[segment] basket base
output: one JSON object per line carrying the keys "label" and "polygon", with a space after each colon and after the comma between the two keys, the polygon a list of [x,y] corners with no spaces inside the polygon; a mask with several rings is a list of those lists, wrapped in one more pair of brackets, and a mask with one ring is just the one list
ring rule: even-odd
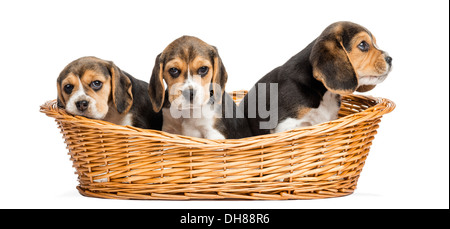
{"label": "basket base", "polygon": [[325,190],[306,192],[299,192],[293,193],[283,192],[275,194],[253,193],[249,192],[245,193],[219,192],[213,193],[184,193],[170,194],[143,192],[137,193],[127,192],[127,190],[119,191],[94,191],[83,188],[79,185],[77,189],[82,196],[90,197],[112,199],[139,200],[297,200],[320,199],[338,197],[346,196],[352,194],[356,187],[352,187],[351,189],[329,190]]}

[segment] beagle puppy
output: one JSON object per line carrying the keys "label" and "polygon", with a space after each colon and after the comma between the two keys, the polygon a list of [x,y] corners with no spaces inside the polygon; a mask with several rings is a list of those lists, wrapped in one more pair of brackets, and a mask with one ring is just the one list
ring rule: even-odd
{"label": "beagle puppy", "polygon": [[57,79],[57,92],[58,90],[57,103],[58,107],[63,108],[70,114],[83,116],[88,118],[104,120],[120,125],[129,125],[141,128],[161,130],[162,124],[162,114],[153,111],[150,99],[148,96],[148,85],[146,82],[136,79],[124,71],[120,70],[112,61],[107,61],[94,57],[82,57],[68,64],[62,71]]}
{"label": "beagle puppy", "polygon": [[[170,133],[210,139],[233,139],[251,136],[251,132],[242,113],[238,112],[237,107],[229,94],[225,93],[225,85],[227,81],[228,75],[216,48],[195,37],[189,36],[182,36],[167,46],[162,53],[157,56],[149,85],[149,93],[155,113],[162,110],[163,120],[162,130]],[[164,88],[167,83],[167,89]]]}
{"label": "beagle puppy", "polygon": [[[291,58],[283,65],[276,68],[260,79],[244,98],[239,108],[243,110],[254,135],[277,133],[301,127],[309,126],[337,119],[340,106],[340,96],[358,91],[362,92],[371,90],[378,84],[385,80],[392,67],[392,58],[385,52],[379,49],[376,43],[376,39],[370,31],[360,25],[350,22],[336,22],[327,27],[318,38],[313,41],[303,50]],[[262,110],[271,108],[268,101],[274,102],[278,107],[277,117],[262,117],[255,109]],[[277,85],[278,93],[260,93],[269,91],[269,85]],[[268,122],[274,118],[269,128],[261,128],[261,123]]]}

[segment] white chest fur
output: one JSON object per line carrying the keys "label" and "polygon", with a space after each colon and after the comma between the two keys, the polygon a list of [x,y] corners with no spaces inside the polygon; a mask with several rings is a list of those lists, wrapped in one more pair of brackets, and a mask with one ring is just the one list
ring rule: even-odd
{"label": "white chest fur", "polygon": [[276,128],[271,130],[271,133],[276,133],[285,131],[297,128],[309,126],[314,125],[325,122],[331,121],[338,118],[338,113],[340,108],[338,100],[340,96],[331,92],[327,91],[324,95],[322,100],[318,108],[313,109],[301,118],[300,119],[294,118],[288,118],[282,121],[278,124]]}
{"label": "white chest fur", "polygon": [[214,110],[211,109],[203,105],[202,110],[201,117],[197,118],[183,117],[175,118],[171,113],[170,108],[162,108],[163,118],[163,123],[162,130],[169,133],[178,134],[187,136],[204,138],[211,139],[226,139],[219,131],[214,128],[215,119]]}

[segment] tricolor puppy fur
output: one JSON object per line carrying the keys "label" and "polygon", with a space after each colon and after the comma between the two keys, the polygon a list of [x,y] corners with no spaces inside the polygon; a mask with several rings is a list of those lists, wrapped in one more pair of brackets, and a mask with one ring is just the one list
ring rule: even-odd
{"label": "tricolor puppy fur", "polygon": [[227,81],[228,75],[216,48],[195,37],[189,36],[182,36],[168,45],[162,53],[157,56],[149,85],[149,93],[155,112],[163,111],[163,123],[162,130],[170,133],[210,139],[233,139],[251,136],[251,132],[242,113],[238,116],[236,105],[232,99],[225,91],[225,85]]}
{"label": "tricolor puppy fur", "polygon": [[[340,96],[352,93],[356,91],[364,92],[372,89],[378,84],[384,81],[391,69],[393,59],[386,53],[378,48],[375,37],[366,28],[351,22],[337,22],[327,27],[318,38],[313,41],[303,50],[291,58],[283,65],[276,68],[260,79],[243,100],[242,107],[254,135],[282,132],[296,128],[314,125],[336,119],[340,108]],[[278,96],[278,116],[276,124],[273,128],[265,129],[260,128],[260,123],[269,120],[269,116],[263,119],[257,112],[255,117],[249,117],[249,110],[248,97],[249,93],[258,96],[266,96],[265,101],[270,101],[270,96]],[[278,94],[274,95],[267,93],[263,95],[258,95],[258,83],[264,83],[268,93],[270,83],[278,83]],[[261,106],[269,110],[269,104],[258,104],[261,98],[256,98],[256,107]]]}
{"label": "tricolor puppy fur", "polygon": [[61,72],[57,80],[57,87],[58,93],[57,100],[57,104],[60,108],[64,108],[70,114],[83,116],[94,119],[98,119],[108,121],[120,125],[129,125],[141,128],[161,130],[162,124],[162,114],[153,111],[151,102],[148,96],[148,85],[146,82],[136,79],[124,71],[120,70],[112,61],[108,61],[93,57],[82,57],[68,64]]}

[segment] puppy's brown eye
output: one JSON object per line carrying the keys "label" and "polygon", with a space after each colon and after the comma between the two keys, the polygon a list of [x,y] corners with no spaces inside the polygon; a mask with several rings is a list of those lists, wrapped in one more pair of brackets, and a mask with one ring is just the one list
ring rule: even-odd
{"label": "puppy's brown eye", "polygon": [[204,66],[200,67],[198,70],[198,74],[202,76],[202,77],[204,76],[208,73],[209,69],[208,67]]}
{"label": "puppy's brown eye", "polygon": [[64,86],[64,90],[67,94],[71,94],[74,87],[74,85],[70,84],[68,84]]}
{"label": "puppy's brown eye", "polygon": [[357,47],[361,50],[361,51],[366,52],[368,51],[370,47],[368,43],[364,41],[363,40],[360,44],[359,43]]}
{"label": "puppy's brown eye", "polygon": [[173,77],[175,78],[179,76],[180,72],[179,69],[175,68],[170,68],[169,70],[169,74]]}
{"label": "puppy's brown eye", "polygon": [[97,80],[92,82],[91,81],[90,87],[95,90],[97,91],[97,90],[101,89],[102,85],[102,82]]}

